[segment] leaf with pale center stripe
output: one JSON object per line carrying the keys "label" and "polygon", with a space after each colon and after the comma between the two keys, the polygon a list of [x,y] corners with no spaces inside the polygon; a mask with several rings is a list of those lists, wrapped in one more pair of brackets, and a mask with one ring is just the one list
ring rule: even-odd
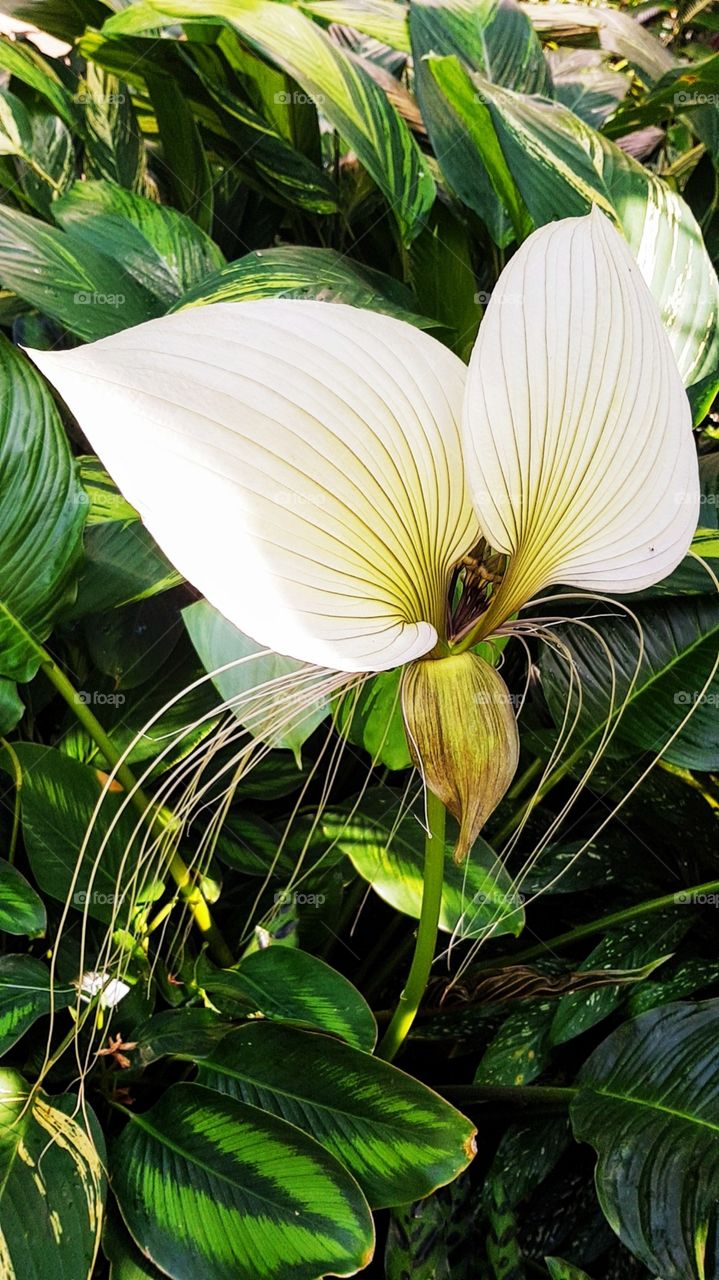
{"label": "leaf with pale center stripe", "polygon": [[357,1184],[343,1166],[318,1143],[284,1121],[199,1085],[173,1085],[149,1111],[132,1114],[113,1151],[113,1185],[125,1222],[141,1251],[176,1280],[318,1280],[326,1275],[350,1276],[367,1264],[373,1253],[374,1235],[370,1210]]}
{"label": "leaf with pale center stripe", "polygon": [[578,1081],[580,1089],[570,1109],[576,1139],[591,1143],[599,1155],[595,1178],[600,1201],[608,1221],[623,1242],[654,1275],[692,1280],[707,1280],[717,1274],[719,1251],[716,1236],[716,1206],[719,1193],[719,1089],[716,1066],[719,1049],[719,1000],[708,1000],[695,1005],[674,1003],[649,1012],[619,1027],[595,1050],[582,1069]]}
{"label": "leaf with pale center stripe", "polygon": [[102,29],[105,35],[132,33],[174,22],[218,20],[228,22],[259,54],[294,78],[317,104],[320,111],[349,144],[386,197],[404,238],[409,242],[421,228],[421,220],[433,203],[436,190],[429,169],[412,135],[383,92],[357,61],[350,60],[308,17],[290,5],[275,3],[271,0],[243,0],[242,5],[229,0],[151,0],[136,16],[134,6],[109,19]]}
{"label": "leaf with pale center stripe", "polygon": [[373,1208],[410,1202],[453,1180],[474,1156],[474,1125],[434,1092],[391,1065],[340,1042],[299,1029],[267,1023],[251,1023],[229,1033],[200,1063],[200,1080],[209,1086],[281,1117],[316,1138],[352,1172]]}

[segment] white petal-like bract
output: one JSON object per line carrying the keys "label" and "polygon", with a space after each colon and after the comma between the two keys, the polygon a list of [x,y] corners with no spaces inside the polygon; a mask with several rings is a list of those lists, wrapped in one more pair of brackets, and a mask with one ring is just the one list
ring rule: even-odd
{"label": "white petal-like bract", "polygon": [[460,360],[429,335],[395,318],[338,304],[276,299],[190,308],[67,352],[29,352],[62,396],[115,481],[174,565],[232,622],[260,644],[300,660],[346,672],[387,670],[431,651],[444,624],[449,569],[476,541],[478,529],[464,480],[459,423],[466,370]]}
{"label": "white petal-like bract", "polygon": [[534,232],[512,258],[492,294],[471,359],[463,415],[463,439],[471,493],[484,534],[496,549],[510,556],[508,572],[487,619],[494,626],[547,584],[563,584],[611,594],[641,590],[669,574],[687,552],[699,514],[698,468],[687,397],[655,303],[623,238],[603,215],[594,209],[590,215],[549,224]]}

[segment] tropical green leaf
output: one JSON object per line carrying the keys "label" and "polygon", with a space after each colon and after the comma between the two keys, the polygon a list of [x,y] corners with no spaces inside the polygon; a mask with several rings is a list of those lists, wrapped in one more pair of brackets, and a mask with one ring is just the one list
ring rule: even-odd
{"label": "tropical green leaf", "polygon": [[543,1073],[551,1056],[551,1024],[556,1005],[548,1001],[525,1002],[524,1006],[510,1013],[490,1042],[477,1068],[474,1079],[477,1084],[509,1087],[527,1084]]}
{"label": "tropical green leaf", "polygon": [[249,701],[243,696],[265,685],[302,670],[304,664],[266,651],[226,620],[223,615],[206,601],[201,600],[183,610],[183,618],[193,644],[208,674],[213,673],[213,681],[223,700],[252,735],[269,742],[273,746],[291,749],[299,763],[302,745],[328,714],[329,704],[311,691],[306,697],[289,689],[286,695],[286,706],[278,722],[278,709],[282,696],[281,691],[270,698],[258,696]]}
{"label": "tropical green leaf", "polygon": [[[414,0],[409,11],[417,95],[435,154],[450,186],[486,223],[496,243],[504,246],[515,236],[521,239],[531,227],[512,176],[504,163],[487,110],[466,72],[479,72],[495,82],[528,93],[549,93],[550,76],[539,41],[524,11],[512,0],[450,0],[438,6],[433,0]],[[440,79],[436,72],[435,59],[451,56],[459,60]],[[492,164],[486,160],[491,151]]]}
{"label": "tropical green leaf", "polygon": [[410,275],[421,310],[441,321],[448,333],[447,343],[465,361],[469,359],[482,315],[482,295],[478,290],[472,263],[471,238],[467,229],[442,201],[437,201],[429,215],[427,225],[410,248]]}
{"label": "tropical green leaf", "polygon": [[[115,790],[106,794],[93,823],[92,835],[84,849],[85,836],[102,793],[105,775],[62,754],[56,749],[28,743],[16,743],[14,748],[22,770],[22,828],[24,841],[33,874],[42,891],[63,902],[67,901],[76,909],[102,921],[128,918],[137,902],[155,898],[159,890],[151,868],[140,869],[132,852],[137,834],[137,819],[127,807],[119,814],[122,798]],[[92,703],[94,691],[80,690],[78,696]],[[102,856],[95,860],[103,843]]]}
{"label": "tropical green leaf", "polygon": [[357,1183],[323,1147],[288,1123],[197,1084],[174,1084],[148,1112],[132,1114],[114,1149],[113,1184],[125,1222],[138,1245],[160,1268],[180,1280],[278,1280],[319,1280],[328,1273],[349,1276],[369,1262],[374,1244],[371,1216]]}
{"label": "tropical green leaf", "polygon": [[[423,888],[423,857],[424,835],[418,816],[409,810],[398,822],[398,807],[394,796],[378,788],[365,793],[361,805],[326,811],[320,820],[323,836],[349,857],[358,873],[371,884],[376,893],[398,911],[419,919]],[[446,843],[446,865],[439,928],[464,938],[480,937],[489,929],[494,937],[506,932],[518,934],[524,925],[521,904],[512,891],[510,878],[490,848],[480,837],[465,863],[458,868],[452,857],[454,842],[450,833]]]}
{"label": "tropical green leaf", "polygon": [[104,1149],[99,1129],[87,1104],[79,1111],[77,1098],[70,1094],[49,1099],[39,1090],[30,1088],[17,1072],[5,1069],[0,1072],[0,1208],[3,1272],[8,1279],[45,1280],[51,1273],[54,1280],[90,1280],[99,1244],[105,1194]]}
{"label": "tropical green leaf", "polygon": [[[591,953],[574,971],[578,973],[619,970],[625,980],[645,978],[669,958],[675,946],[691,925],[691,920],[678,918],[675,911],[627,922],[623,927],[608,931]],[[551,1039],[554,1044],[563,1044],[593,1026],[611,1013],[620,1002],[624,984],[599,986],[563,996],[558,1003],[551,1027]]]}
{"label": "tropical green leaf", "polygon": [[[190,50],[192,68],[207,93],[221,109],[221,119],[240,159],[232,163],[281,200],[322,215],[334,212],[338,209],[338,191],[331,177],[312,158],[290,142],[278,129],[237,95],[235,82],[228,77],[226,64],[216,51],[203,44],[194,44]],[[302,105],[291,102],[292,95],[282,88],[273,95],[272,108],[285,106],[289,112]],[[269,75],[277,76],[283,86],[286,79],[253,57],[252,63]],[[237,40],[234,32],[226,31],[220,45],[228,54],[227,39]],[[269,103],[262,104],[269,116]]]}
{"label": "tropical green leaf", "polygon": [[22,156],[27,157],[31,155],[33,143],[30,116],[21,100],[8,90],[4,89],[0,91],[0,155]]}
{"label": "tropical green leaf", "polygon": [[24,705],[18,694],[17,685],[13,682],[0,677],[0,734],[6,734],[15,727],[24,714]]}
{"label": "tropical green leaf", "polygon": [[593,128],[600,129],[630,90],[630,79],[626,74],[610,68],[604,55],[599,50],[560,48],[549,57],[555,96],[560,102]]}
{"label": "tropical green leaf", "polygon": [[391,672],[381,673],[364,682],[358,690],[351,691],[337,699],[335,717],[338,729],[348,741],[363,748],[369,754],[374,765],[383,765],[392,770],[406,769],[412,763],[403,720],[400,695],[401,669]]}
{"label": "tropical green leaf", "polygon": [[313,1136],[352,1172],[374,1209],[423,1197],[456,1177],[474,1155],[474,1126],[457,1111],[422,1084],[388,1064],[348,1046],[310,1032],[268,1024],[253,1023],[234,1030],[200,1062],[199,1078],[202,1083],[279,1116]]}
{"label": "tropical green leaf", "polygon": [[77,597],[64,611],[64,618],[79,618],[141,601],[180,584],[183,580],[160,550],[132,507],[123,498],[97,458],[85,457],[80,459],[80,476],[83,487],[82,498],[88,515],[84,536],[84,557],[78,579]]}
{"label": "tropical green leaf", "polygon": [[230,1031],[230,1023],[214,1010],[207,1008],[167,1009],[155,1014],[133,1032],[137,1045],[134,1061],[144,1067],[166,1056],[191,1057],[195,1062],[207,1053]]}
{"label": "tropical green leaf", "polygon": [[221,1010],[235,1017],[257,1013],[274,1020],[294,1023],[339,1037],[355,1048],[371,1051],[376,1041],[377,1031],[375,1020],[365,1000],[346,978],[317,957],[296,948],[270,946],[245,956],[232,970],[216,970],[205,962],[199,966],[198,980]]}
{"label": "tropical green leaf", "polygon": [[603,1211],[620,1240],[649,1268],[652,1275],[681,1276],[683,1280],[706,1280],[717,1273],[719,1253],[713,1225],[719,1184],[719,1149],[715,1138],[719,1120],[716,1085],[716,1056],[719,1049],[719,1002],[712,1000],[695,1004],[669,1004],[622,1025],[594,1051],[579,1074],[579,1090],[570,1109],[576,1139],[592,1143],[598,1154],[596,1184]]}
{"label": "tropical green leaf", "polygon": [[333,250],[302,246],[280,246],[251,253],[225,267],[186,294],[179,303],[181,307],[228,301],[246,301],[268,297],[308,298],[362,307],[392,315],[427,329],[438,322],[416,314],[412,293],[383,273],[371,270]]}
{"label": "tropical green leaf", "polygon": [[34,48],[28,44],[21,44],[3,37],[0,41],[0,67],[28,87],[43,97],[54,112],[72,129],[78,126],[78,113],[71,96],[49,62]]}
{"label": "tropical green leaf", "polygon": [[586,214],[593,203],[620,225],[659,307],[681,372],[687,387],[715,371],[719,360],[719,283],[692,211],[679,194],[561,104],[517,94],[475,75],[474,81],[490,114],[507,164],[537,226],[557,218]]}
{"label": "tropical green leaf", "polygon": [[[716,708],[719,701],[719,676],[715,668],[719,622],[719,604],[715,597],[694,596],[632,605],[635,622],[618,610],[613,616],[590,617],[583,623],[565,624],[559,629],[574,662],[575,689],[581,684],[582,706],[577,727],[571,739],[571,751],[579,753],[596,745],[613,710],[616,728],[608,749],[614,754],[634,754],[637,750],[657,753],[664,748],[664,758],[678,765],[707,770],[719,766],[719,749],[716,736]],[[557,725],[562,722],[568,691],[568,669],[558,655],[544,646],[541,660],[544,688]],[[642,629],[644,648],[638,674],[632,684],[640,655],[638,625]],[[670,746],[665,746],[689,713],[690,717]],[[612,709],[612,670],[617,683]]]}
{"label": "tropical green leaf", "polygon": [[573,1265],[558,1257],[551,1257],[547,1256],[544,1260],[547,1266],[551,1280],[591,1280],[585,1271],[580,1268]]}
{"label": "tropical green leaf", "polygon": [[161,302],[168,306],[223,265],[223,256],[217,247],[191,219],[171,208],[163,206],[108,181],[84,181],[77,184],[54,204],[53,213],[60,225],[97,250],[114,259]]}
{"label": "tropical green leaf", "polygon": [[0,585],[0,675],[27,682],[36,672],[43,658],[37,644],[49,636],[54,619],[71,591],[84,520],[82,497],[63,428],[46,384],[27,360],[2,337],[0,341],[0,532],[0,559],[3,569]]}
{"label": "tropical green leaf", "polygon": [[[290,6],[267,0],[249,0],[240,7],[228,0],[153,0],[146,12],[157,14],[156,23],[213,19],[227,21],[260,54],[297,81],[351,147],[384,194],[398,222],[403,237],[410,242],[433,201],[435,188],[427,166],[407,127],[362,66],[346,57],[308,17]],[[108,35],[125,32],[127,24],[122,13],[108,20],[102,31]],[[129,10],[131,28],[136,34],[138,25]]]}
{"label": "tropical green leaf", "polygon": [[156,117],[168,179],[172,188],[175,200],[180,210],[185,213],[205,232],[211,234],[214,214],[214,193],[212,173],[198,123],[177,82],[167,74],[147,74],[147,83]]}
{"label": "tropical green leaf", "polygon": [[11,934],[35,936],[45,931],[47,920],[44,904],[39,896],[21,873],[11,863],[4,859],[0,859],[0,931]]}
{"label": "tropical green leaf", "polygon": [[88,178],[112,181],[129,191],[141,191],[145,180],[146,156],[142,136],[131,100],[129,87],[119,78],[90,60],[86,66],[83,88],[78,95],[84,108],[86,169]]}
{"label": "tropical green leaf", "polygon": [[76,992],[72,987],[52,986],[48,969],[42,962],[30,956],[9,954],[0,957],[0,1054],[5,1054],[36,1021],[50,1012],[51,1008],[64,1009],[76,1000]]}
{"label": "tropical green leaf", "polygon": [[407,7],[393,0],[300,0],[299,8],[323,22],[348,26],[404,53],[411,52],[407,18]]}
{"label": "tropical green leaf", "polygon": [[75,235],[64,233],[18,211],[0,205],[0,280],[4,286],[82,338],[92,340],[140,323],[161,313],[162,307],[123,267]]}
{"label": "tropical green leaf", "polygon": [[32,137],[29,156],[19,156],[16,162],[21,187],[26,198],[43,217],[50,217],[53,200],[66,190],[75,178],[76,161],[72,133],[59,117],[48,112],[33,111],[30,120]]}

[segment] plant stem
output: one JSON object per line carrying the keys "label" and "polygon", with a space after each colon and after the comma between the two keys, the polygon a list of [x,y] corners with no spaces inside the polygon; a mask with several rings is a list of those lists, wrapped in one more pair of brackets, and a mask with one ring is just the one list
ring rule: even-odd
{"label": "plant stem", "polygon": [[439,1093],[458,1106],[465,1106],[490,1103],[496,1104],[507,1103],[514,1107],[540,1105],[544,1108],[565,1109],[579,1090],[575,1087],[543,1086],[488,1086],[468,1084],[470,1085],[459,1085],[435,1086]]}
{"label": "plant stem", "polygon": [[719,880],[713,880],[639,903],[578,926],[561,934],[498,961],[486,960],[473,966],[473,972],[501,967],[506,963],[512,965],[543,956],[546,952],[560,949],[584,938],[601,933],[606,929],[672,905],[687,905],[693,898],[710,893],[719,894]]}
{"label": "plant stem", "polygon": [[393,1060],[409,1032],[426,989],[435,952],[444,876],[446,811],[441,801],[428,790],[427,795],[427,810],[428,828],[425,844],[424,879],[421,911],[413,958],[406,984],[378,1049],[378,1055],[388,1061]]}
{"label": "plant stem", "polygon": [[[169,811],[156,808],[152,815],[154,802],[137,784],[132,772],[125,762],[120,764],[121,755],[89,707],[82,699],[68,678],[46,650],[41,649],[43,671],[99,748],[110,766],[116,769],[116,777],[128,794],[135,808],[150,819],[153,827],[158,833],[165,832],[174,820]],[[168,862],[168,869],[196,925],[208,943],[211,952],[217,963],[224,967],[233,966],[234,958],[212,917],[204,896],[191,871],[178,851],[174,850]]]}

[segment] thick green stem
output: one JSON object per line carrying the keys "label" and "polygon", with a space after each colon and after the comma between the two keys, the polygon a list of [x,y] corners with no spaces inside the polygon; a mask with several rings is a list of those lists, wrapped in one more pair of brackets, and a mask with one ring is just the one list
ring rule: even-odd
{"label": "thick green stem", "polygon": [[[149,819],[159,834],[167,831],[174,819],[168,811],[157,808],[151,798],[139,788],[132,772],[126,763],[120,763],[121,755],[87,704],[82,699],[62,670],[45,650],[42,650],[42,667],[46,675],[99,748],[110,766],[116,769],[116,777],[130,797],[135,808]],[[214,959],[224,968],[234,964],[234,958],[212,917],[206,901],[189,868],[178,851],[174,850],[168,861],[168,869],[196,925],[207,941]]]}
{"label": "thick green stem", "polygon": [[424,878],[421,911],[413,958],[406,984],[401,994],[395,1011],[378,1049],[378,1055],[388,1061],[393,1060],[409,1032],[426,989],[435,952],[445,865],[445,834],[446,812],[443,803],[428,790],[427,797],[428,830],[425,845]]}

